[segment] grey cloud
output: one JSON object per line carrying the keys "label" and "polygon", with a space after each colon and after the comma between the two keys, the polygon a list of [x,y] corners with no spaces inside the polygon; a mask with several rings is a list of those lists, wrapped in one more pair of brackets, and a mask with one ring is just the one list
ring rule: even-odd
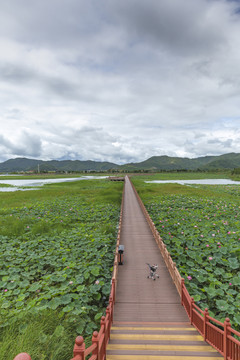
{"label": "grey cloud", "polygon": [[208,52],[212,53],[213,50],[225,44],[226,46],[226,41],[223,23],[219,22],[218,15],[224,15],[224,3],[222,2],[217,8],[214,1],[197,1],[186,0],[182,1],[164,0],[157,2],[153,0],[146,1],[140,0],[135,0],[130,2],[123,1],[119,2],[115,2],[109,1],[114,17],[126,25],[130,34],[136,38],[136,41],[153,41],[156,45],[165,47],[176,53],[182,54],[191,53],[195,55]]}
{"label": "grey cloud", "polygon": [[212,139],[210,139],[206,142],[209,144],[220,146],[223,148],[231,148],[231,147],[233,144],[233,140],[231,139],[226,140],[222,141],[220,139],[214,138]]}
{"label": "grey cloud", "polygon": [[151,156],[151,151],[147,143],[144,139],[136,137],[132,137],[121,135],[113,135],[106,130],[99,127],[84,126],[80,129],[76,129],[63,127],[55,131],[55,136],[47,137],[43,141],[48,143],[47,150],[42,151],[45,158],[57,158],[59,159],[66,158],[66,153],[72,159],[103,161],[110,161],[119,164],[137,161],[139,158],[144,159]]}
{"label": "grey cloud", "polygon": [[[234,12],[238,5],[234,2],[209,0],[148,0],[119,1],[115,0],[57,0],[34,2],[13,0],[9,2],[1,0],[0,24],[0,43],[3,47],[0,56],[0,116],[2,135],[1,141],[8,153],[48,158],[61,158],[65,156],[82,159],[109,160],[117,163],[141,160],[154,155],[189,156],[204,155],[208,153],[240,150],[235,138],[231,141],[231,136],[236,134],[235,128],[239,128],[239,92],[240,56],[239,23]],[[22,129],[30,129],[24,139],[17,135]],[[227,135],[217,132],[221,128],[230,130]],[[18,112],[9,111],[15,108]]]}
{"label": "grey cloud", "polygon": [[15,64],[7,63],[9,64],[0,64],[0,76],[2,80],[7,82],[20,84],[25,83],[31,80],[34,76],[34,72],[32,71],[28,68],[24,66],[19,66]]}
{"label": "grey cloud", "polygon": [[192,157],[202,156],[209,155],[220,155],[225,153],[234,152],[239,152],[240,150],[239,140],[237,137],[234,139],[226,139],[214,136],[214,134],[210,133],[206,133],[204,137],[196,140],[190,137],[188,141],[187,141],[182,145],[187,154],[192,154],[191,158]]}
{"label": "grey cloud", "polygon": [[49,76],[43,73],[44,69],[41,71],[31,68],[31,65],[27,66],[14,64],[5,64],[0,67],[0,79],[8,84],[13,84],[19,88],[24,85],[33,88],[39,92],[46,94],[46,89],[49,96],[50,94],[70,100],[75,100],[80,99],[89,101],[93,101],[96,97],[94,95],[90,96],[85,89],[81,88],[75,83],[70,79],[65,79],[60,73],[58,78],[58,76]]}
{"label": "grey cloud", "polygon": [[[10,19],[1,32],[8,30],[8,34],[15,36],[19,40],[37,46],[68,49],[75,46],[75,51],[79,51],[83,46],[91,52],[96,46],[100,52],[98,41],[102,47],[106,37],[111,37],[111,30],[115,35],[121,32],[125,33],[126,40],[130,46],[128,56],[131,57],[131,51],[135,49],[138,43],[145,44],[151,53],[149,42],[171,50],[180,54],[210,52],[226,43],[223,18],[220,24],[218,17],[223,15],[227,5],[222,2],[215,7],[215,1],[201,0],[177,0],[162,0],[158,2],[151,0],[136,0],[128,1],[104,0],[100,2],[95,0],[85,1],[81,0],[61,1],[56,0],[36,2],[23,1],[11,0],[11,7],[3,4],[2,11]],[[118,43],[111,42],[110,55],[114,54],[113,48],[118,49]],[[121,57],[121,51],[116,54]]]}
{"label": "grey cloud", "polygon": [[98,31],[101,25],[101,21],[99,16],[99,12],[101,13],[102,6],[98,1],[92,0],[87,1],[81,0],[61,0],[61,3],[57,0],[34,2],[24,0],[20,3],[16,0],[11,0],[11,6],[6,5],[3,0],[1,6],[2,13],[9,19],[0,29],[2,33],[5,33],[7,28],[8,34],[17,34],[17,39],[26,42],[33,42],[38,46],[42,46],[46,45],[54,47],[71,47],[72,45],[81,44],[81,40],[85,42],[86,35],[90,36]]}
{"label": "grey cloud", "polygon": [[194,134],[194,138],[196,139],[200,139],[205,137],[205,134],[198,132]]}
{"label": "grey cloud", "polygon": [[21,135],[14,141],[11,141],[2,135],[0,135],[0,145],[4,148],[7,153],[11,153],[14,157],[14,155],[26,156],[35,157],[39,157],[41,154],[42,149],[42,145],[41,141],[37,135],[30,133],[27,131],[22,131]]}

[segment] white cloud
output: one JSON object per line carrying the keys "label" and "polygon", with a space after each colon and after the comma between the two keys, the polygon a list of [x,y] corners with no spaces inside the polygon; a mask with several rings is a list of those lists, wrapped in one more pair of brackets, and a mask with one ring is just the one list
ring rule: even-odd
{"label": "white cloud", "polygon": [[8,139],[2,135],[0,135],[0,144],[3,150],[7,153],[13,154],[15,156],[20,156],[39,157],[41,154],[41,145],[42,147],[41,141],[37,135],[29,132],[26,130],[22,130],[18,137],[16,137],[11,140]]}
{"label": "white cloud", "polygon": [[32,2],[12,0],[8,2],[0,0],[0,116],[1,130],[0,134],[1,162],[13,156],[27,156],[45,159],[66,158],[118,162],[141,161],[153,155],[187,156],[191,157],[232,152],[240,152],[239,139],[240,114],[239,109],[240,77],[240,26],[237,2],[222,0],[163,0],[159,2],[139,0],[104,0],[100,2],[96,0],[72,0]]}

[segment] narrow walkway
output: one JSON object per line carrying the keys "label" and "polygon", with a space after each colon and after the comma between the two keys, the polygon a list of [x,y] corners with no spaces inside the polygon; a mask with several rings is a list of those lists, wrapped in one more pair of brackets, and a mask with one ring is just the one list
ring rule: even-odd
{"label": "narrow walkway", "polygon": [[[169,274],[157,245],[135,195],[130,182],[126,176],[125,185],[125,197],[121,238],[121,244],[125,246],[124,257],[124,264],[119,266],[116,299],[114,314],[114,321],[107,350],[107,360],[133,360],[140,359],[157,360],[175,360],[180,359],[194,360],[223,359],[218,353],[208,345],[190,323],[185,311],[181,304],[179,295]],[[158,264],[158,273],[160,277],[155,281],[148,279],[149,269],[146,263]]]}

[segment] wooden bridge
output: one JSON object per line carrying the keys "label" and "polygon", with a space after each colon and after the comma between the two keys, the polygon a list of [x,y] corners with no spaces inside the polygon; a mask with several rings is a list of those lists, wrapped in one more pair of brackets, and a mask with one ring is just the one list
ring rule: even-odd
{"label": "wooden bridge", "polygon": [[[194,327],[190,325],[189,319],[183,306],[178,292],[172,280],[152,233],[128,178],[126,178],[121,237],[120,241],[124,248],[123,266],[119,266],[118,273],[116,299],[110,338],[107,348],[107,360],[131,360],[144,359],[153,360],[158,359],[165,360],[190,359],[203,360],[213,359],[218,360],[222,359],[219,353],[206,343]],[[147,263],[158,264],[159,279],[154,280],[147,278],[149,271]]]}
{"label": "wooden bridge", "polygon": [[[74,356],[73,360],[84,360],[90,355],[89,360],[218,360],[240,360],[240,342],[235,337],[240,337],[240,333],[231,328],[228,318],[224,324],[210,317],[207,310],[203,311],[196,305],[188,293],[184,283],[162,240],[128,177],[126,177],[125,182],[119,230],[118,234],[111,291],[106,316],[102,317],[99,332],[95,331],[92,338],[92,344],[87,350],[83,339],[80,335],[76,339],[73,352]],[[159,277],[155,281],[147,277],[149,273],[148,264],[158,264],[158,271]],[[118,253],[119,245],[124,245],[123,265],[118,265]],[[20,354],[14,360],[31,360],[28,354]]]}

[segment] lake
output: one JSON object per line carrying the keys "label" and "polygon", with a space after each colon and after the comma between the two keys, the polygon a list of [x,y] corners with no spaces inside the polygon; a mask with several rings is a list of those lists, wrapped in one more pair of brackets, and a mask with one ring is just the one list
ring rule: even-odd
{"label": "lake", "polygon": [[29,179],[23,180],[25,179],[1,180],[0,178],[0,184],[11,185],[11,187],[0,187],[0,192],[6,192],[6,191],[10,192],[20,190],[20,191],[33,190],[33,188],[30,189],[25,189],[20,187],[35,187],[39,187],[45,185],[43,184],[48,184],[65,182],[69,182],[81,180],[87,180],[104,179],[108,177],[106,176],[82,176],[84,177],[70,178],[49,179]]}
{"label": "lake", "polygon": [[195,179],[193,180],[160,180],[144,181],[147,183],[177,183],[183,185],[197,184],[200,185],[240,185],[240,182],[236,181],[233,181],[229,179]]}

